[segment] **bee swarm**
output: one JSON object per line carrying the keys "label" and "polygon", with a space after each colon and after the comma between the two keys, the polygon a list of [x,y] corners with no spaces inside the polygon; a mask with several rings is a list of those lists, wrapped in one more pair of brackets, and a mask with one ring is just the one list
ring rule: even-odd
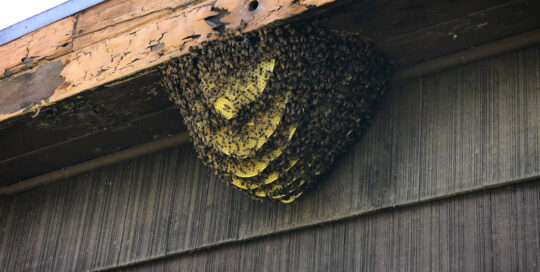
{"label": "bee swarm", "polygon": [[214,41],[204,43],[200,48],[191,48],[189,53],[171,61],[162,68],[162,84],[169,93],[171,100],[179,107],[199,157],[224,181],[244,191],[256,199],[272,199],[287,203],[292,202],[317,181],[318,177],[326,171],[338,157],[352,145],[365,130],[373,116],[386,87],[390,72],[390,68],[386,61],[369,42],[354,34],[332,32],[312,24],[298,24],[270,29],[262,29],[238,35],[229,33]]}

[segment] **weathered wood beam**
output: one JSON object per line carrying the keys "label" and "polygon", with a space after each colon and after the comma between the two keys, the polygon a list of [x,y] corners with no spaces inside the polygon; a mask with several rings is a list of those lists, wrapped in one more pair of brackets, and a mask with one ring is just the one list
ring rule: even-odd
{"label": "weathered wood beam", "polygon": [[168,137],[129,148],[120,152],[115,153],[77,164],[70,167],[61,169],[42,175],[28,179],[23,182],[16,183],[5,186],[0,186],[0,196],[17,194],[18,193],[35,188],[42,185],[48,184],[55,181],[75,176],[79,174],[124,161],[161,150],[174,147],[189,141],[188,132],[183,132],[178,134]]}
{"label": "weathered wood beam", "polygon": [[197,2],[197,0],[148,0],[142,1],[138,0],[125,0],[121,1],[111,0],[102,3],[96,6],[83,11],[78,17],[76,29],[73,36],[78,37],[99,31],[112,28],[119,24],[137,21],[141,18],[145,18],[149,15],[166,11],[172,12],[176,9],[184,7],[187,5]]}
{"label": "weathered wood beam", "polygon": [[72,51],[72,35],[76,20],[74,16],[70,16],[8,43],[0,46],[0,78],[9,77],[26,69],[30,69],[41,63],[45,62]]}
{"label": "weathered wood beam", "polygon": [[[218,31],[237,28],[243,21],[247,24],[243,31],[250,31],[302,13],[310,9],[334,2],[334,0],[261,0],[257,1],[241,0],[209,0],[186,6],[191,1],[157,1],[166,11],[151,11],[154,15],[144,15],[145,19],[139,19],[138,8],[117,20],[125,20],[107,28],[108,24],[97,23],[95,27],[89,27],[90,22],[100,21],[89,10],[86,16],[80,17],[81,26],[71,17],[63,20],[54,27],[50,25],[47,30],[35,32],[31,35],[49,37],[49,32],[59,33],[57,38],[43,42],[50,50],[34,49],[41,54],[25,55],[27,59],[21,58],[23,67],[17,60],[21,55],[14,55],[9,61],[1,62],[0,67],[9,72],[0,81],[0,122],[26,112],[50,105],[66,98],[145,70],[151,67],[186,53],[190,46],[196,46],[207,40],[214,39]],[[22,71],[24,66],[28,66],[30,56],[40,60],[23,73],[13,74],[12,69],[20,66]],[[24,49],[24,39],[34,40],[24,37],[15,41],[19,46],[9,44],[5,45]],[[62,78],[37,89],[37,85],[48,80],[44,78]],[[72,35],[94,33],[83,42]],[[66,45],[68,51],[55,51],[59,45]],[[182,5],[179,7],[164,8],[171,4]],[[96,7],[113,4],[107,2]],[[111,18],[119,17],[111,14]],[[77,45],[73,51],[73,43]]]}
{"label": "weathered wood beam", "polygon": [[7,44],[0,46],[0,78],[7,77],[32,68],[39,64],[117,35],[164,15],[171,13],[175,10],[198,1],[196,0],[149,0],[145,1],[129,0],[111,0],[92,7],[39,29]]}
{"label": "weathered wood beam", "polygon": [[[65,67],[60,58],[82,52],[99,43],[109,45],[113,39],[161,21],[180,11],[198,5],[200,1],[186,0],[146,0],[143,4],[136,0],[111,0],[95,6],[62,21],[57,22],[12,42],[10,50],[2,51],[0,64],[11,58],[8,78],[2,78],[5,69],[0,71],[0,101],[0,110],[23,108],[33,113],[19,115],[0,121],[0,186],[17,182],[102,156],[159,138],[183,132],[181,118],[158,85],[159,76],[153,68],[143,69],[94,88],[83,90],[76,95],[58,101],[52,106],[45,107],[35,103],[50,96],[65,79],[60,74]],[[326,28],[357,33],[373,41],[401,68],[397,75],[399,79],[415,77],[471,61],[538,43],[540,1],[490,0],[373,0],[359,1],[337,0],[333,4],[296,16],[288,21],[317,17]],[[213,24],[222,22],[222,18],[212,17],[206,20]],[[28,42],[30,35],[43,42]],[[89,57],[93,64],[97,59]]]}

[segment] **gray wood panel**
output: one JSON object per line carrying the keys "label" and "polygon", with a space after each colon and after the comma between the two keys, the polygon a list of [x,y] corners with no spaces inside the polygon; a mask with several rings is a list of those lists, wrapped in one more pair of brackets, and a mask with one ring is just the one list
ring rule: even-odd
{"label": "gray wood panel", "polygon": [[191,147],[187,145],[150,155],[1,200],[0,270],[14,271],[25,270],[88,270],[126,264],[222,243],[245,239],[355,216],[395,206],[408,205],[540,176],[540,48],[538,46],[420,78],[396,84],[384,103],[373,125],[354,149],[341,159],[316,190],[292,205],[256,202],[221,183],[199,163]]}
{"label": "gray wood panel", "polygon": [[330,28],[359,33],[363,36],[375,42],[398,64],[404,67],[489,42],[535,29],[540,27],[538,16],[540,12],[540,2],[524,0],[478,0],[474,1],[460,0],[434,0],[430,1],[416,0],[366,0],[362,1],[353,1],[349,4],[330,12],[323,24]]}
{"label": "gray wood panel", "polygon": [[467,195],[384,212],[264,238],[217,247],[190,254],[185,254],[122,268],[120,271],[537,271],[540,264],[540,181],[534,181],[480,192]]}
{"label": "gray wood panel", "polygon": [[520,33],[532,30],[540,27],[540,21],[537,16],[540,12],[540,2],[536,1],[518,0],[509,2],[444,22],[426,27],[420,30],[393,37],[378,43],[384,51],[395,57],[397,62],[405,65],[417,63],[465,49]]}
{"label": "gray wood panel", "polygon": [[330,28],[338,29],[358,33],[372,40],[379,42],[383,41],[417,31],[427,27],[447,22],[460,17],[466,16],[470,14],[495,8],[501,5],[506,5],[513,0],[479,0],[475,1],[459,0],[433,0],[429,1],[419,0],[365,0],[361,1],[353,1],[336,9],[332,10],[328,14],[324,16],[326,20],[321,23]]}

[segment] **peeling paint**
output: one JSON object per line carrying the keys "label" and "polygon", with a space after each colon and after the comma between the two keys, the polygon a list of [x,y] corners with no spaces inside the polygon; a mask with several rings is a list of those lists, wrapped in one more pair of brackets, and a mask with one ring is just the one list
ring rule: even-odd
{"label": "peeling paint", "polygon": [[164,48],[165,46],[165,44],[163,43],[158,43],[160,44],[153,45],[149,47],[151,52]]}
{"label": "peeling paint", "polygon": [[0,82],[0,90],[2,90],[2,96],[0,96],[0,114],[12,113],[41,103],[41,101],[46,100],[53,95],[55,91],[66,79],[60,75],[64,67],[63,63],[59,61],[55,61],[40,66],[34,73],[27,73],[11,78],[7,78],[1,81]]}
{"label": "peeling paint", "polygon": [[[120,80],[148,69],[154,66],[186,53],[191,46],[198,46],[206,40],[214,39],[219,35],[212,35],[227,29],[235,29],[241,26],[245,26],[242,31],[247,32],[291,17],[306,11],[310,5],[321,6],[336,0],[258,0],[257,9],[249,10],[249,1],[241,0],[207,0],[199,3],[183,7],[175,10],[171,13],[152,21],[147,22],[125,33],[108,38],[87,46],[82,49],[56,58],[65,64],[59,76],[72,83],[59,86],[63,81],[58,83],[52,95],[47,96],[48,101],[40,104],[45,106],[94,88]],[[22,113],[18,106],[1,105],[0,121],[13,117]],[[34,93],[36,88],[42,87],[27,85],[29,93]],[[208,17],[212,23],[208,24]],[[0,84],[7,84],[1,80]],[[37,66],[43,65],[37,62]],[[34,101],[37,99],[28,99]]]}

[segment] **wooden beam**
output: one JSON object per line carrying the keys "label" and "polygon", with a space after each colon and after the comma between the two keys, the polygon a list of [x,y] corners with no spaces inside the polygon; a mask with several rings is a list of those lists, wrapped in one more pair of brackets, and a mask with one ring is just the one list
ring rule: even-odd
{"label": "wooden beam", "polygon": [[72,35],[75,23],[75,18],[70,16],[31,33],[11,42],[0,46],[0,56],[2,56],[0,63],[0,78],[8,77],[21,71],[33,67],[49,60],[65,54],[71,51],[72,45]]}
{"label": "wooden beam", "polygon": [[17,39],[37,30],[38,30],[63,19],[106,0],[72,0],[68,1],[64,0],[63,3],[58,4],[46,10],[40,12],[28,18],[11,25],[3,29],[0,29],[0,45],[2,45]]}
{"label": "wooden beam", "polygon": [[130,30],[162,15],[169,14],[174,10],[195,2],[197,0],[151,0],[147,1],[129,0],[112,0],[97,5],[48,25],[18,39],[0,46],[0,55],[4,58],[0,59],[0,78],[7,77],[34,67],[40,62],[50,60]]}
{"label": "wooden beam", "polygon": [[[243,31],[250,31],[302,13],[310,9],[336,1],[334,0],[286,0],[282,1],[270,0],[205,0],[192,5],[171,8],[170,12],[162,12],[157,19],[148,21],[139,21],[140,25],[132,29],[128,27],[121,29],[122,33],[118,34],[114,31],[115,36],[106,39],[96,38],[95,42],[51,60],[63,64],[60,72],[50,72],[49,77],[62,77],[62,83],[50,85],[44,92],[47,96],[29,101],[27,97],[19,95],[10,98],[9,104],[18,99],[24,100],[24,103],[15,103],[18,107],[0,108],[0,122],[28,111],[52,104],[90,89],[118,80],[135,73],[140,73],[151,67],[186,53],[189,47],[199,45],[204,41],[215,39],[219,30],[223,28],[232,29],[239,27],[241,22],[245,22],[246,26]],[[44,63],[38,63],[33,69],[26,71],[24,75],[12,75],[16,80],[3,78],[0,82],[3,92],[18,94],[24,87],[31,90],[37,86],[29,86],[23,82],[34,79],[34,75]],[[82,34],[98,29],[103,29],[102,25],[86,31],[81,26]],[[158,1],[163,7],[176,1]],[[256,9],[250,10],[250,2],[258,2]],[[88,14],[82,22],[91,21],[93,17]],[[135,11],[123,19],[138,16]],[[0,96],[0,106],[6,97]],[[7,63],[0,67],[7,67],[13,64]],[[11,84],[6,84],[9,79]]]}
{"label": "wooden beam", "polygon": [[[143,88],[137,91],[135,86],[141,86],[147,81],[153,82],[157,79],[156,74],[130,80],[122,88],[97,90],[93,97],[89,97],[90,92],[85,93],[85,98],[75,99],[80,103],[64,106],[57,111],[66,116],[55,116],[58,120],[42,120],[35,118],[15,123],[24,127],[7,131],[0,129],[0,146],[4,143],[16,142],[19,144],[4,147],[0,156],[0,172],[3,176],[0,182],[0,196],[4,188],[17,188],[28,189],[34,186],[21,185],[28,180],[33,181],[45,179],[37,176],[44,176],[48,183],[66,176],[57,174],[63,171],[55,171],[54,175],[46,174],[52,170],[69,169],[74,165],[88,160],[97,161],[98,158],[135,145],[173,134],[185,133],[185,128],[182,124],[180,114],[172,105],[166,103],[166,96],[152,88]],[[396,85],[403,84],[407,80],[453,67],[534,45],[540,43],[540,29],[535,30],[465,50],[418,64],[397,72],[394,78]],[[44,109],[41,115],[48,115],[51,109],[57,108],[74,99],[70,98],[55,106]],[[109,120],[100,120],[99,116],[105,116],[114,111],[117,116]],[[149,94],[154,95],[154,101],[141,99]],[[30,170],[20,171],[21,166],[34,165]],[[104,98],[99,92],[109,92],[108,96]],[[54,128],[51,130],[39,130],[44,126]],[[131,115],[143,113],[147,114],[136,118]],[[165,109],[156,113],[151,113],[153,109]],[[129,97],[121,96],[131,89]],[[152,149],[144,149],[149,153],[159,151]],[[83,168],[78,167],[76,173],[82,173]],[[55,143],[62,136],[66,138],[61,142]],[[80,135],[74,134],[74,130],[84,134]],[[21,146],[26,148],[26,152],[21,152]],[[55,127],[57,123],[62,123],[61,127]],[[109,122],[107,126],[95,128]],[[75,121],[65,122],[61,121],[75,119]],[[50,160],[52,154],[54,154],[54,160]],[[124,119],[130,120],[122,122],[118,121]],[[110,96],[113,92],[117,97]],[[9,184],[19,184],[13,187]],[[76,107],[80,111],[73,111]],[[35,139],[27,135],[34,135]],[[109,165],[104,163],[99,166]],[[102,99],[108,99],[108,103]],[[32,183],[38,185],[43,183]]]}
{"label": "wooden beam", "polygon": [[140,18],[150,14],[167,10],[171,12],[174,10],[196,2],[198,0],[151,0],[139,1],[131,0],[115,1],[113,0],[104,2],[92,8],[85,10],[79,15],[75,32],[75,36],[81,36],[105,29],[113,27],[118,24],[139,19]]}
{"label": "wooden beam", "polygon": [[115,153],[101,157],[65,168],[32,178],[20,182],[5,186],[0,186],[0,196],[16,194],[43,185],[62,179],[68,178],[89,171],[138,157],[150,153],[180,145],[190,140],[186,131],[178,134],[134,147]]}
{"label": "wooden beam", "polygon": [[[164,109],[170,109],[173,105],[168,101],[166,93],[159,91],[159,75],[154,67],[136,71],[127,76],[79,92],[48,107],[35,102],[47,99],[60,87],[66,84],[61,74],[66,65],[60,59],[90,51],[91,46],[98,44],[110,45],[117,38],[162,21],[181,11],[200,4],[184,0],[148,0],[151,6],[142,5],[136,0],[110,0],[66,19],[74,21],[65,31],[69,37],[58,40],[58,44],[64,41],[69,42],[66,46],[40,54],[31,64],[28,59],[25,66],[19,57],[11,58],[20,70],[13,69],[9,77],[0,79],[0,112],[23,108],[30,114],[22,114],[0,121],[0,185],[9,184],[111,153],[160,137],[178,133],[183,130],[180,115],[171,109],[167,114],[161,114]],[[536,18],[540,7],[540,2],[499,0],[481,0],[472,2],[467,0],[372,0],[348,2],[344,0],[337,0],[334,4],[294,17],[294,21],[308,17],[319,17],[323,25],[331,29],[356,32],[372,40],[389,55],[393,57],[398,67],[409,67],[397,73],[398,78],[410,78],[495,54],[518,49],[535,43],[539,34],[531,29],[539,29],[540,23]],[[27,50],[35,53],[41,44],[23,43],[19,40],[12,42],[19,44],[24,57]],[[54,24],[31,34],[49,39],[55,35],[40,33],[56,26]],[[211,17],[207,21],[212,24],[223,22],[223,18]],[[3,55],[12,57],[16,51],[4,51]],[[491,42],[502,39],[509,41],[503,45]],[[158,43],[153,50],[163,50],[165,46]],[[96,14],[102,14],[103,22],[97,19]],[[97,61],[94,54],[86,60]],[[449,32],[455,32],[458,37],[450,36]],[[109,73],[105,70],[98,78]],[[122,15],[123,9],[127,15]]]}
{"label": "wooden beam", "polygon": [[537,16],[540,12],[540,1],[508,0],[478,0],[474,1],[464,0],[365,0],[351,3],[332,10],[323,23],[327,28],[357,33],[371,40],[391,58],[399,67],[403,68],[446,55],[525,32],[540,28],[540,21]]}
{"label": "wooden beam", "polygon": [[118,151],[159,138],[185,131],[180,114],[169,101],[167,94],[159,89],[159,73],[147,73],[142,76],[125,78],[122,83],[111,86],[102,86],[63,100],[52,106],[42,108],[40,111],[15,117],[0,123],[0,186],[12,183],[59,169],[68,167],[74,164]]}
{"label": "wooden beam", "polygon": [[396,80],[403,80],[426,75],[427,74],[433,73],[456,66],[489,57],[539,44],[540,44],[540,28],[532,31],[527,32],[496,41],[484,44],[441,57],[433,59],[408,67],[397,72],[394,78]]}

